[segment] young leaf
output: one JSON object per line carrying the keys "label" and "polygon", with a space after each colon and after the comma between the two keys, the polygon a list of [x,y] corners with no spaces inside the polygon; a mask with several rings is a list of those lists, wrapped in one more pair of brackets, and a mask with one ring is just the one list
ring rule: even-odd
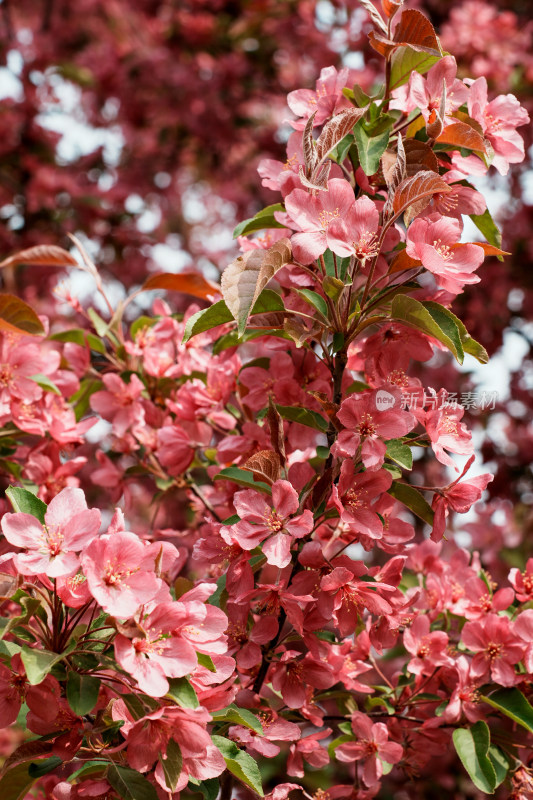
{"label": "young leaf", "polygon": [[38,385],[46,391],[50,391],[55,394],[60,396],[61,393],[57,386],[45,375],[41,373],[36,374],[28,377],[29,379],[34,381]]}
{"label": "young leaf", "polygon": [[58,267],[69,266],[80,267],[77,261],[69,252],[58,246],[52,245],[39,245],[18,252],[0,262],[0,268],[25,264],[30,265],[53,266]]}
{"label": "young leaf", "polygon": [[168,273],[162,272],[151,275],[143,284],[140,291],[148,291],[156,289],[164,289],[188,294],[201,299],[208,300],[221,292],[220,287],[214,283],[205,278],[202,273],[194,271],[185,271],[181,273]]}
{"label": "young leaf", "polygon": [[394,481],[388,490],[388,494],[401,502],[423,521],[430,525],[433,525],[434,513],[431,507],[419,491],[414,487],[404,483]]}
{"label": "young leaf", "polygon": [[402,45],[407,45],[416,50],[430,53],[437,56],[442,55],[442,50],[434,28],[429,19],[421,12],[415,9],[407,9],[402,12],[399,23],[396,27],[394,33],[394,41]]}
{"label": "young leaf", "polygon": [[476,358],[480,363],[484,364],[488,363],[489,357],[485,349],[482,345],[472,338],[468,332],[463,322],[448,309],[433,301],[426,301],[423,305],[440,325],[444,315],[457,328],[464,352],[469,354]]}
{"label": "young leaf", "polygon": [[427,73],[432,66],[440,60],[440,56],[427,53],[422,51],[418,51],[408,46],[401,46],[396,49],[392,55],[391,60],[391,66],[390,89],[392,91],[407,83],[412,73],[417,72],[421,74]]}
{"label": "young leaf", "polygon": [[250,312],[263,289],[279,269],[291,261],[292,253],[290,239],[283,238],[267,250],[252,250],[245,253],[229,264],[224,271],[221,278],[221,283],[223,298],[228,308],[237,322],[239,334],[244,333]]}
{"label": "young leaf", "polygon": [[533,707],[522,693],[517,688],[502,688],[488,696],[481,696],[483,701],[499,711],[525,728],[533,734]]}
{"label": "young leaf", "polygon": [[300,407],[292,406],[282,406],[276,405],[277,410],[283,418],[293,422],[297,422],[308,427],[324,432],[328,429],[328,422],[317,412]]}
{"label": "young leaf", "polygon": [[311,175],[318,161],[316,150],[316,145],[312,135],[314,123],[314,118],[316,115],[316,110],[308,119],[304,129],[302,142],[303,148],[303,153],[305,170],[302,170],[305,177]]}
{"label": "young leaf", "polygon": [[[502,236],[500,231],[493,219],[488,208],[482,215],[470,215],[470,218],[485,237],[489,243],[498,248],[501,248],[502,242]],[[498,259],[503,260],[500,255]]]}
{"label": "young leaf", "polygon": [[33,309],[27,304],[14,295],[4,293],[0,295],[0,331],[20,333],[25,333],[31,335],[40,335],[44,334],[44,328],[39,318]]}
{"label": "young leaf", "polygon": [[64,655],[37,649],[34,649],[24,645],[21,654],[21,658],[24,665],[28,682],[32,685],[39,685],[49,673],[53,666],[63,658]]}
{"label": "young leaf", "polygon": [[457,754],[475,786],[483,792],[490,794],[494,793],[497,783],[496,773],[492,763],[488,756],[488,752],[490,744],[490,733],[487,724],[483,721],[478,721],[469,728],[462,728],[454,730],[452,738]]}
{"label": "young leaf", "polygon": [[475,151],[481,152],[485,152],[485,143],[483,137],[469,125],[463,122],[457,121],[445,127],[436,140],[440,144],[447,144],[459,149],[464,148]]}
{"label": "young leaf", "polygon": [[155,788],[145,777],[135,770],[115,764],[110,764],[106,771],[105,776],[108,782],[123,800],[158,800],[157,792]]}
{"label": "young leaf", "polygon": [[277,203],[268,206],[260,211],[253,217],[239,223],[235,228],[233,232],[233,238],[260,230],[274,228],[284,228],[285,226],[277,221],[274,216],[275,211],[285,211],[284,207],[282,203]]}
{"label": "young leaf", "polygon": [[211,672],[216,672],[216,668],[212,659],[209,655],[203,653],[197,652],[198,664],[206,669]]}
{"label": "young leaf", "polygon": [[343,111],[333,117],[324,127],[319,137],[316,142],[316,150],[319,163],[321,163],[344,138],[347,134],[351,133],[355,125],[365,113],[366,108],[352,108]]}
{"label": "young leaf", "polygon": [[271,485],[277,481],[280,477],[281,471],[281,464],[279,455],[275,452],[271,450],[262,450],[253,455],[242,465],[242,469],[253,473],[254,480],[263,481]]}
{"label": "young leaf", "polygon": [[392,318],[423,332],[435,338],[446,346],[453,354],[461,365],[464,359],[464,353],[459,329],[450,316],[441,313],[432,307],[428,308],[423,304],[413,298],[402,294],[393,298],[391,309]]}
{"label": "young leaf", "polygon": [[400,466],[408,470],[412,469],[413,460],[411,448],[400,440],[397,439],[388,441],[386,445],[386,455],[392,460]]}
{"label": "young leaf", "polygon": [[180,706],[186,708],[197,708],[199,704],[196,692],[186,677],[170,679],[169,682],[169,692],[166,694]]}
{"label": "young leaf", "polygon": [[393,204],[394,215],[399,216],[411,205],[427,198],[428,204],[430,198],[437,193],[442,194],[452,191],[442,178],[432,171],[425,170],[419,172],[414,176],[403,181],[398,187],[394,195]]}
{"label": "young leaf", "polygon": [[171,792],[175,792],[182,769],[183,761],[180,747],[174,739],[170,739],[167,744],[165,756],[160,755],[159,760],[164,773],[166,786]]}
{"label": "young leaf", "polygon": [[360,120],[354,130],[354,136],[358,152],[361,167],[366,175],[370,176],[375,174],[379,168],[381,158],[387,147],[390,136],[390,128],[378,134],[374,135],[368,131],[363,120]]}
{"label": "young leaf", "polygon": [[326,302],[323,297],[316,292],[308,289],[301,289],[299,290],[295,290],[298,295],[306,302],[314,308],[323,317],[327,320],[328,318],[328,307]]}
{"label": "young leaf", "polygon": [[20,487],[9,486],[6,492],[6,496],[8,497],[15,512],[20,512],[32,515],[44,525],[44,518],[47,508],[46,504],[31,492]]}
{"label": "young leaf", "polygon": [[228,467],[223,469],[214,476],[214,480],[227,480],[247,488],[252,488],[258,491],[262,491],[271,494],[271,487],[266,483],[254,480],[253,475],[249,472],[237,467]]}
{"label": "young leaf", "polygon": [[72,711],[79,716],[83,716],[91,712],[97,703],[100,689],[100,679],[89,675],[84,675],[72,670],[67,673],[66,692],[67,700]]}
{"label": "young leaf", "polygon": [[84,347],[88,345],[90,349],[102,354],[106,354],[106,349],[104,343],[98,337],[91,333],[82,329],[70,329],[56,333],[49,336],[49,340],[64,342],[72,342]]}
{"label": "young leaf", "polygon": [[198,334],[233,320],[233,316],[223,299],[208,308],[198,311],[187,320],[184,330],[183,343],[186,343],[189,339]]}
{"label": "young leaf", "polygon": [[212,713],[213,721],[233,722],[235,724],[247,727],[259,734],[263,734],[263,729],[261,724],[257,717],[248,709],[240,708],[233,704],[224,709]]}
{"label": "young leaf", "polygon": [[248,786],[261,797],[264,797],[262,786],[261,777],[257,763],[249,754],[239,749],[233,741],[221,736],[213,735],[212,741],[220,751],[225,759],[228,770],[240,780]]}

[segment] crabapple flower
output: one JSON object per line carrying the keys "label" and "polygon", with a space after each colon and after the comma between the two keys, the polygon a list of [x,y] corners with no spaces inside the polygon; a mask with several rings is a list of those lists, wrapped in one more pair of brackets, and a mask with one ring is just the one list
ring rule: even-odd
{"label": "crabapple flower", "polygon": [[462,229],[461,221],[453,217],[441,217],[438,213],[415,219],[408,229],[406,243],[406,251],[409,256],[420,261],[424,267],[434,274],[439,286],[455,295],[461,292],[466,284],[478,283],[480,279],[474,272],[484,260],[484,249],[476,244],[459,242]]}
{"label": "crabapple flower", "polygon": [[67,487],[52,499],[45,514],[43,525],[34,516],[24,513],[9,513],[4,515],[1,524],[3,533],[10,544],[26,549],[25,553],[14,554],[14,563],[21,574],[26,575],[45,574],[53,578],[73,574],[79,566],[79,552],[94,539],[100,529],[100,512],[96,509],[88,509],[83,491],[79,488]]}
{"label": "crabapple flower", "polygon": [[337,681],[332,668],[329,664],[314,659],[308,652],[303,659],[296,660],[301,654],[296,651],[286,651],[274,668],[274,674],[272,678],[272,685],[275,690],[281,692],[284,701],[289,708],[300,708],[307,702],[309,689],[328,689]]}
{"label": "crabapple flower", "polygon": [[403,637],[403,642],[407,651],[413,656],[407,666],[408,671],[418,676],[431,674],[436,667],[451,664],[451,659],[446,652],[448,645],[448,637],[446,632],[437,630],[430,633],[430,621],[428,615],[420,614],[414,621],[410,627],[405,630]]}
{"label": "crabapple flower", "polygon": [[328,242],[336,254],[343,256],[355,255],[360,261],[365,261],[377,255],[379,251],[377,232],[379,225],[379,213],[375,204],[370,198],[363,196],[350,205],[342,217],[334,217],[328,227]]}
{"label": "crabapple flower", "polygon": [[512,568],[509,573],[509,581],[515,590],[517,599],[521,602],[527,602],[533,599],[533,558],[529,558],[526,564],[526,569],[521,573],[518,568]]}
{"label": "crabapple flower", "polygon": [[412,413],[401,409],[401,391],[396,387],[389,385],[362,395],[352,395],[343,401],[336,417],[347,428],[340,433],[332,451],[335,455],[347,458],[354,456],[360,446],[363,464],[367,470],[377,470],[383,465],[386,449],[385,441],[404,436],[416,426],[416,420]]}
{"label": "crabapple flower", "polygon": [[135,373],[131,375],[129,383],[125,383],[118,375],[111,373],[103,376],[104,390],[96,392],[90,397],[90,403],[92,410],[97,412],[104,419],[112,423],[114,434],[119,438],[123,437],[127,430],[138,426],[142,427],[144,423],[144,410],[140,402],[141,394],[145,387]]}
{"label": "crabapple flower", "polygon": [[392,481],[391,474],[385,470],[370,472],[355,473],[353,461],[346,461],[342,463],[340,476],[338,485],[334,485],[331,498],[332,503],[338,509],[341,521],[349,525],[349,531],[355,531],[374,540],[382,538],[383,532],[383,525],[374,506],[381,495],[390,488]]}
{"label": "crabapple flower", "polygon": [[337,236],[330,231],[332,221],[344,219],[355,204],[353,189],[347,181],[342,179],[330,179],[327,191],[322,191],[315,195],[311,195],[305,190],[296,188],[285,198],[286,213],[280,221],[297,231],[292,237],[291,241],[294,257],[303,264],[309,264],[324,253],[327,248],[341,256],[349,252],[345,243],[338,240]]}
{"label": "crabapple flower", "polygon": [[478,501],[489,482],[493,481],[493,475],[489,473],[473,477],[468,480],[459,483],[475,459],[475,456],[471,456],[461,474],[457,479],[435,494],[432,504],[434,515],[433,529],[431,535],[432,541],[440,541],[445,532],[446,520],[450,508],[458,513],[466,513],[474,503]]}
{"label": "crabapple flower", "polygon": [[363,780],[367,786],[373,786],[378,782],[383,773],[383,762],[390,764],[397,764],[403,756],[403,748],[398,743],[389,741],[389,730],[384,723],[373,723],[369,717],[361,712],[353,712],[352,717],[352,729],[357,738],[356,742],[346,742],[338,746],[335,751],[335,755],[338,760],[347,763],[364,759]]}
{"label": "crabapple flower", "polygon": [[489,674],[493,681],[505,687],[512,687],[521,679],[515,672],[514,665],[520,661],[524,654],[524,644],[519,638],[512,627],[507,617],[501,617],[494,614],[488,614],[484,619],[466,622],[462,632],[462,641],[467,648],[476,654],[472,662],[471,673],[477,678],[486,680]]}
{"label": "crabapple flower", "polygon": [[241,521],[227,529],[221,528],[221,535],[226,541],[226,535],[232,536],[244,550],[252,550],[267,538],[262,548],[268,563],[282,568],[288,565],[291,559],[290,551],[293,540],[308,535],[314,528],[313,514],[309,509],[294,517],[299,507],[299,500],[296,491],[288,481],[278,480],[272,485],[272,506],[267,503],[261,493],[251,490],[237,492],[234,499],[234,506]]}
{"label": "crabapple flower", "polygon": [[107,613],[123,618],[131,617],[136,613],[139,607],[152,599],[159,590],[161,582],[154,573],[154,555],[146,553],[147,548],[135,534],[125,531],[120,531],[111,535],[107,534],[95,540],[86,548],[81,557],[81,564],[92,596]]}
{"label": "crabapple flower", "polygon": [[449,674],[450,685],[454,687],[448,704],[442,714],[442,719],[447,723],[459,722],[462,712],[468,721],[473,723],[483,718],[483,713],[479,707],[481,695],[478,690],[480,683],[479,679],[475,679],[471,673],[471,665],[466,656],[461,655],[455,661],[451,670],[445,672],[445,683]]}
{"label": "crabapple flower", "polygon": [[454,122],[450,115],[468,100],[469,90],[465,84],[456,78],[457,70],[457,64],[454,56],[445,56],[436,63],[428,72],[425,78],[416,71],[412,71],[408,84],[394,91],[394,100],[390,103],[391,108],[409,112],[417,108],[421,111],[426,123],[434,121],[435,113],[439,113],[444,83],[446,86],[446,92],[445,115],[442,121],[444,125]]}
{"label": "crabapple flower", "polygon": [[416,415],[425,427],[431,443],[432,448],[438,461],[444,465],[453,467],[459,473],[459,469],[446,451],[462,455],[471,455],[473,451],[473,444],[471,440],[471,433],[467,428],[465,424],[460,421],[464,414],[464,407],[457,405],[445,405],[446,392],[442,390],[431,398],[436,407],[426,411],[419,409],[413,409]]}
{"label": "crabapple flower", "polygon": [[524,160],[524,142],[522,137],[517,133],[516,128],[529,123],[529,114],[520,104],[516,97],[512,94],[500,95],[488,103],[488,89],[486,77],[480,77],[471,84],[468,102],[468,109],[470,116],[480,124],[486,137],[492,145],[495,155],[492,163],[501,175],[507,175],[510,165]]}
{"label": "crabapple flower", "polygon": [[322,125],[329,117],[345,108],[350,107],[349,103],[342,93],[342,89],[350,84],[351,74],[349,68],[344,68],[337,72],[336,67],[330,66],[322,69],[316,85],[316,91],[308,89],[300,89],[290,92],[287,97],[287,102],[292,112],[298,117],[302,116],[303,120],[291,121],[291,125],[297,130],[303,130],[307,119],[315,112],[314,126]]}

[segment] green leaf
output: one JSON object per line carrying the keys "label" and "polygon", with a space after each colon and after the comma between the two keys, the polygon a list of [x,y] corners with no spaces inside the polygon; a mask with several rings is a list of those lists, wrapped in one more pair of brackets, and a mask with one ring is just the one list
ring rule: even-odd
{"label": "green leaf", "polygon": [[251,472],[235,467],[229,467],[223,469],[214,476],[214,480],[229,480],[237,484],[247,488],[251,488],[271,494],[271,487],[267,484],[260,481],[255,481]]}
{"label": "green leaf", "polygon": [[[366,175],[370,176],[375,174],[379,168],[381,158],[387,147],[390,136],[390,127],[379,133],[374,133],[365,126],[364,120],[360,120],[356,125],[354,129],[354,134],[358,152],[361,167]],[[391,118],[391,127],[394,120]]]}
{"label": "green leaf", "polygon": [[285,308],[282,297],[276,292],[269,289],[264,289],[259,296],[252,309],[249,315],[273,312],[283,312]]}
{"label": "green leaf", "polygon": [[231,704],[224,709],[212,713],[213,720],[220,722],[221,721],[232,722],[238,725],[244,726],[253,730],[259,734],[263,734],[263,728],[257,717],[250,711],[244,708],[240,708],[234,704]]}
{"label": "green leaf", "polygon": [[431,507],[419,491],[415,487],[394,481],[388,491],[390,495],[401,502],[423,521],[430,525],[433,525],[434,513]]}
{"label": "green leaf", "polygon": [[130,336],[133,341],[140,330],[150,328],[154,326],[158,321],[158,317],[150,317],[143,315],[141,315],[133,322],[130,328]]}
{"label": "green leaf", "polygon": [[164,773],[166,786],[171,792],[175,792],[182,769],[183,761],[180,747],[174,739],[170,739],[167,744],[166,751],[166,757],[160,754],[159,759]]}
{"label": "green leaf", "polygon": [[330,155],[337,163],[342,164],[346,157],[351,147],[354,143],[354,138],[352,134],[347,134],[339,143],[334,150]]}
{"label": "green leaf", "polygon": [[456,729],[453,733],[453,742],[458,755],[465,769],[476,787],[487,794],[493,794],[497,784],[497,779],[495,769],[487,754],[489,749],[490,741],[490,733],[487,724],[483,721],[478,721],[469,728]]}
{"label": "green leaf", "polygon": [[494,768],[496,775],[496,788],[504,781],[507,776],[510,764],[506,756],[499,746],[490,744],[487,754]]}
{"label": "green leaf", "polygon": [[[398,295],[392,300],[391,313],[392,318],[433,337],[445,345],[453,354],[461,365],[464,359],[464,353],[458,328],[449,318],[437,314],[435,310],[431,310],[415,299],[406,295]],[[437,318],[445,325],[445,331],[441,328]]]}
{"label": "green leaf", "polygon": [[239,749],[237,745],[232,741],[224,737],[218,736],[212,736],[213,743],[220,751],[225,759],[228,770],[240,780],[248,786],[260,796],[264,797],[262,786],[261,777],[257,763],[249,754]]}
{"label": "green leaf", "polygon": [[215,777],[210,779],[206,779],[198,783],[197,789],[202,792],[206,800],[215,800],[218,796],[220,788],[220,783]]}
{"label": "green leaf", "polygon": [[30,777],[35,779],[43,776],[51,772],[63,763],[63,759],[57,756],[53,756],[47,759],[43,759],[36,762],[30,762],[28,769],[28,773]]}
{"label": "green leaf", "polygon": [[299,407],[276,405],[276,409],[283,418],[293,422],[296,422],[320,431],[325,432],[328,428],[328,421],[318,413],[314,411]]}
{"label": "green leaf", "polygon": [[407,46],[397,47],[392,55],[391,62],[391,70],[389,87],[391,91],[399,87],[408,82],[411,73],[415,71],[421,74],[425,74],[436,62],[440,60],[439,56],[431,55],[422,51],[418,52]]}
{"label": "green leaf", "polygon": [[194,689],[186,677],[169,679],[169,691],[167,692],[167,696],[174,700],[179,706],[186,708],[196,708],[199,706],[199,702],[196,693]]}
{"label": "green leaf", "polygon": [[211,672],[216,672],[216,668],[213,661],[209,655],[203,653],[197,652],[198,664],[209,670]]}
{"label": "green leaf", "polygon": [[102,388],[102,382],[97,378],[86,378],[81,381],[79,390],[69,399],[74,408],[75,412],[76,421],[79,421],[83,417],[90,407],[90,396]]}
{"label": "green leaf", "polygon": [[[498,227],[494,221],[490,212],[487,208],[484,213],[480,215],[470,215],[470,218],[486,239],[490,244],[500,249],[502,246],[502,235]],[[498,256],[499,260],[504,261],[503,256]]]}
{"label": "green leaf", "polygon": [[[21,613],[11,618],[6,622],[0,638],[3,639],[8,633],[17,628],[17,626],[26,624],[30,619],[41,607],[41,600],[30,596],[23,592],[17,592],[11,598],[12,601],[18,603],[21,607]],[[18,638],[23,638],[30,641],[35,639],[30,639],[21,632],[17,631]],[[25,632],[25,628],[20,630]],[[5,644],[8,645],[7,641]]]}
{"label": "green leaf", "polygon": [[344,290],[345,285],[343,281],[337,278],[327,275],[323,279],[322,287],[325,294],[329,297],[336,302],[342,294]]}
{"label": "green leaf", "polygon": [[316,292],[308,289],[302,289],[300,290],[295,290],[300,297],[317,311],[327,320],[328,318],[328,307],[326,302],[323,297]]}
{"label": "green leaf", "polygon": [[233,330],[222,336],[216,341],[213,347],[213,354],[216,355],[224,350],[238,345],[243,343],[266,335],[291,340],[291,338],[283,329],[270,329],[266,330],[248,330],[240,337],[237,330]]}
{"label": "green leaf", "polygon": [[516,688],[502,688],[488,696],[482,696],[482,700],[528,730],[533,733],[533,707],[522,693]]}
{"label": "green leaf", "polygon": [[92,308],[89,308],[87,313],[98,336],[102,339],[106,337],[108,338],[118,345],[119,341],[110,329],[110,325]]}
{"label": "green leaf", "polygon": [[460,338],[463,351],[471,355],[482,364],[488,363],[489,357],[485,349],[482,345],[472,338],[468,332],[463,322],[448,309],[432,301],[425,301],[423,304],[429,311],[436,321],[440,324],[443,319],[443,315],[457,328]]}
{"label": "green leaf", "polygon": [[284,228],[285,226],[277,221],[274,216],[274,212],[279,211],[286,211],[282,203],[276,203],[265,208],[260,211],[253,217],[239,223],[235,228],[233,234],[233,238],[253,232],[269,228]]}
{"label": "green leaf", "polygon": [[66,689],[66,694],[69,705],[73,712],[79,716],[83,716],[91,712],[97,703],[100,689],[100,679],[87,675],[82,675],[75,671],[69,671],[67,676]]}
{"label": "green leaf", "polygon": [[386,454],[389,458],[400,466],[408,470],[412,470],[413,458],[411,448],[400,440],[398,439],[388,441],[386,445]]}
{"label": "green leaf", "polygon": [[61,393],[57,386],[45,375],[40,373],[34,374],[36,375],[29,376],[29,379],[33,381],[46,391],[50,391],[55,394],[60,396]]}
{"label": "green leaf", "polygon": [[106,779],[123,800],[158,800],[157,790],[143,775],[132,769],[112,764],[106,769]]}
{"label": "green leaf", "polygon": [[30,491],[19,487],[9,486],[5,493],[8,497],[15,512],[20,512],[32,515],[36,518],[43,524],[47,508],[46,504]]}
{"label": "green leaf", "polygon": [[220,300],[208,308],[198,311],[187,320],[184,331],[183,340],[184,344],[194,336],[228,322],[233,321],[233,316],[229,310],[224,300]]}
{"label": "green leaf", "polygon": [[64,342],[72,342],[83,347],[89,346],[90,349],[101,354],[106,354],[106,349],[105,344],[98,337],[91,333],[82,329],[69,329],[69,330],[56,333],[49,336],[49,340]]}
{"label": "green leaf", "polygon": [[59,654],[24,646],[21,653],[21,658],[24,665],[28,682],[32,685],[39,685],[49,673],[54,665],[63,659],[63,654]]}
{"label": "green leaf", "polygon": [[21,800],[26,797],[30,788],[36,779],[30,776],[27,763],[21,763],[8,770],[0,779],[0,797],[4,800]]}

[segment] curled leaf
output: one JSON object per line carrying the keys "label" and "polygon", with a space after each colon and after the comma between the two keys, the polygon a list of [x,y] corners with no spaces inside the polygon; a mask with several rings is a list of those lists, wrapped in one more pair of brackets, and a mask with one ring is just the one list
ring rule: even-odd
{"label": "curled leaf", "polygon": [[366,111],[366,107],[362,108],[354,108],[348,109],[334,116],[324,127],[316,143],[316,150],[319,162],[324,160],[329,154],[344,138],[347,134],[351,132],[354,126]]}
{"label": "curled leaf", "polygon": [[185,293],[201,299],[207,300],[220,293],[220,287],[207,279],[199,272],[193,271],[185,271],[180,273],[168,273],[162,272],[151,275],[142,286],[141,291],[145,291],[157,289],[163,289]]}
{"label": "curled leaf", "polygon": [[254,480],[266,482],[270,486],[280,478],[281,470],[281,465],[280,456],[276,452],[268,450],[263,450],[251,456],[242,466],[242,469],[252,471]]}
{"label": "curled leaf", "polygon": [[8,294],[0,294],[0,331],[4,331],[34,335],[40,335],[44,334],[44,328],[39,318],[33,309],[27,304],[14,295]]}
{"label": "curled leaf", "polygon": [[0,262],[0,268],[19,265],[22,264],[60,267],[67,266],[79,266],[78,262],[69,252],[58,246],[52,245],[38,245],[18,252]]}

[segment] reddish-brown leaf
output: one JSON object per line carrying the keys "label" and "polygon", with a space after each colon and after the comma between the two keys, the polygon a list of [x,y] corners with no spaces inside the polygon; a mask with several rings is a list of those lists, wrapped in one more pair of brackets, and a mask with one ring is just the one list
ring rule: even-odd
{"label": "reddish-brown leaf", "polygon": [[[486,242],[480,242],[476,241],[471,243],[482,248],[486,256],[502,256],[511,255],[511,253],[507,251],[504,251]],[[459,243],[455,245],[456,248],[465,246],[470,243]]]}
{"label": "reddish-brown leaf", "polygon": [[25,264],[30,265],[53,266],[59,267],[70,266],[78,267],[79,265],[75,258],[67,251],[58,246],[52,245],[39,245],[18,252],[0,262],[0,268]]}
{"label": "reddish-brown leaf", "polygon": [[432,171],[438,173],[438,162],[435,154],[429,145],[424,142],[414,139],[405,139],[404,144],[406,160],[406,171],[407,177],[411,177],[421,171]]}
{"label": "reddish-brown leaf", "polygon": [[34,310],[27,304],[14,295],[8,294],[0,294],[0,331],[4,331],[34,335],[40,335],[44,334],[44,329],[42,324]]}
{"label": "reddish-brown leaf", "polygon": [[393,211],[397,217],[411,205],[426,198],[430,198],[437,193],[446,193],[450,192],[450,187],[435,173],[431,171],[421,171],[412,177],[405,180],[399,185],[395,193],[393,201]]}
{"label": "reddish-brown leaf", "polygon": [[337,419],[336,415],[338,410],[338,405],[329,400],[326,394],[322,392],[312,391],[306,392],[317,401],[333,425],[338,430],[342,430],[342,426]]}
{"label": "reddish-brown leaf", "polygon": [[275,452],[279,455],[281,463],[285,464],[286,459],[285,448],[285,437],[283,421],[272,400],[272,396],[269,396],[269,407],[266,416],[270,432],[270,437],[272,446]]}
{"label": "reddish-brown leaf", "polygon": [[426,16],[416,9],[406,9],[401,15],[399,23],[395,29],[394,34],[394,42],[398,45],[407,45],[414,49],[429,52],[435,55],[441,55],[442,51],[434,27]]}
{"label": "reddish-brown leaf", "polygon": [[178,274],[161,272],[151,275],[145,282],[142,287],[141,291],[146,291],[156,289],[162,289],[181,292],[202,299],[209,300],[222,291],[219,286],[205,278],[201,273],[193,271],[186,271]]}
{"label": "reddish-brown leaf", "polygon": [[7,758],[2,766],[0,776],[4,775],[16,765],[48,756],[53,752],[53,741],[45,741],[39,739],[37,740],[23,743]]}
{"label": "reddish-brown leaf", "polygon": [[281,464],[279,455],[276,452],[268,450],[263,450],[253,455],[243,464],[241,468],[252,472],[254,480],[265,482],[270,485],[274,483],[280,478],[281,470]]}
{"label": "reddish-brown leaf", "polygon": [[403,249],[395,256],[390,266],[389,273],[395,273],[415,268],[421,266],[421,261],[414,259],[408,255],[405,249]]}
{"label": "reddish-brown leaf", "polygon": [[371,20],[383,33],[387,34],[387,26],[385,22],[371,1],[372,0],[359,0],[360,3],[365,9],[369,15]]}
{"label": "reddish-brown leaf", "polygon": [[485,142],[482,136],[468,124],[459,121],[453,123],[445,128],[436,140],[438,143],[449,144],[461,148],[465,148],[481,152],[485,152]]}
{"label": "reddish-brown leaf", "polygon": [[371,46],[382,56],[387,57],[391,51],[395,50],[399,45],[391,40],[386,36],[374,31],[369,31],[368,38]]}
{"label": "reddish-brown leaf", "polygon": [[334,116],[324,127],[316,143],[317,154],[319,162],[324,160],[329,154],[353,128],[357,122],[364,114],[367,107],[362,108],[356,108],[348,109]]}
{"label": "reddish-brown leaf", "polygon": [[303,134],[303,151],[305,170],[306,175],[309,176],[315,167],[318,161],[315,142],[312,135],[315,115],[316,117],[316,110],[309,118],[305,126]]}

